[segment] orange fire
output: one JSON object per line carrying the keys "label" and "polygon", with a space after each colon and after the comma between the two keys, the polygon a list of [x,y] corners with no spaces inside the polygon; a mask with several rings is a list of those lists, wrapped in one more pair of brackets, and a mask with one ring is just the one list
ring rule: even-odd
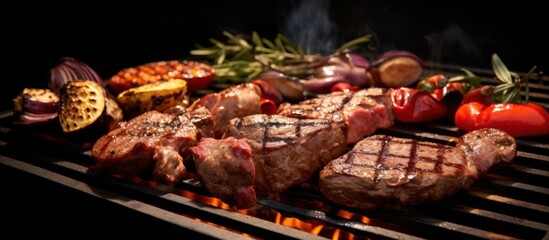
{"label": "orange fire", "polygon": [[[293,217],[285,217],[277,211],[274,219],[271,219],[274,223],[303,231],[308,232],[314,235],[320,235],[330,237],[334,240],[338,240],[347,239],[354,240],[355,236],[352,234],[347,232],[343,232],[339,229],[334,229],[321,224],[305,222]],[[236,210],[229,205],[214,197],[209,197],[188,191],[184,190],[179,190],[179,194],[184,197],[189,199],[196,200],[209,205],[231,211],[236,211],[242,214],[249,215],[256,217],[254,209],[246,209]],[[134,177],[129,179],[135,183],[152,187],[157,187],[157,183],[154,181],[148,181],[138,177]],[[226,230],[234,231],[223,226],[194,217],[185,215],[185,216],[204,223]],[[341,210],[336,214],[343,218],[351,220],[355,215],[347,211]],[[367,224],[369,223],[369,219],[367,217],[361,216],[360,221]],[[239,232],[241,234],[248,237],[252,237],[251,235]],[[268,220],[265,217],[259,217]]]}

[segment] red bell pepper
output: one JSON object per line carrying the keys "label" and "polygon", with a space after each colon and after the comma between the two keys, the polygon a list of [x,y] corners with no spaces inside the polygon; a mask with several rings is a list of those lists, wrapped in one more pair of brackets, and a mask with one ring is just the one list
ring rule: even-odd
{"label": "red bell pepper", "polygon": [[472,102],[462,105],[456,112],[454,121],[457,127],[466,131],[470,131],[482,128],[497,128],[506,132],[514,137],[544,135],[549,134],[549,113],[542,107],[533,103],[518,104],[510,103],[503,103],[486,105],[478,102]]}
{"label": "red bell pepper", "polygon": [[449,99],[447,96],[451,93],[458,92],[461,100],[462,95],[460,83],[446,83],[446,76],[439,74],[427,78],[418,83],[417,88],[410,88],[404,87],[393,89],[391,89],[391,96],[393,104],[393,113],[396,120],[403,122],[425,122],[437,120],[452,115],[460,101],[452,101],[455,99]]}
{"label": "red bell pepper", "polygon": [[261,108],[261,112],[264,114],[273,115],[271,114],[276,114],[278,107],[279,104],[283,101],[283,97],[282,96],[277,89],[272,86],[266,82],[258,79],[251,82],[258,86],[261,90],[260,102]]}
{"label": "red bell pepper", "polygon": [[340,82],[335,84],[331,87],[330,92],[342,91],[345,92],[354,92],[358,90],[360,88],[357,86],[355,86],[345,82]]}
{"label": "red bell pepper", "polygon": [[403,122],[424,122],[437,120],[447,115],[449,111],[448,107],[442,102],[435,98],[429,93],[423,92],[413,88],[401,87],[402,88],[392,89],[391,94],[393,105],[393,113],[396,120]]}

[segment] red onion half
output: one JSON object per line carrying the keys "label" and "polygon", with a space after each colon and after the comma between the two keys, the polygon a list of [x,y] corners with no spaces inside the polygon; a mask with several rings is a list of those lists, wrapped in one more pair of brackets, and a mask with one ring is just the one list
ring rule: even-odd
{"label": "red onion half", "polygon": [[59,94],[61,89],[67,82],[75,80],[91,80],[96,82],[105,88],[105,85],[102,79],[90,66],[83,62],[70,57],[62,58],[60,63],[51,69],[50,88],[53,91],[57,94]]}
{"label": "red onion half", "polygon": [[48,122],[58,117],[59,97],[49,89],[29,88],[25,88],[14,100],[14,112],[17,117],[16,124],[31,125]]}
{"label": "red onion half", "polygon": [[331,87],[337,83],[342,82],[348,83],[354,86],[361,87],[366,87],[372,85],[371,81],[367,73],[367,69],[370,65],[368,61],[361,56],[350,53],[330,57],[326,64],[316,69],[313,75],[308,79],[300,81],[307,90],[314,93],[326,93],[330,91]]}

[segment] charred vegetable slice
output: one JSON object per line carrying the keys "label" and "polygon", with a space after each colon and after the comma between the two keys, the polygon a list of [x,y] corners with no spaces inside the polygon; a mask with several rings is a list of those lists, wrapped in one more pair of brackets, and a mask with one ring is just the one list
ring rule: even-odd
{"label": "charred vegetable slice", "polygon": [[186,81],[179,79],[171,79],[169,80],[146,84],[139,87],[132,88],[122,92],[117,97],[117,99],[126,113],[131,117],[152,110],[163,111],[173,106],[180,104],[184,99],[187,88],[187,85]]}
{"label": "charred vegetable slice", "polygon": [[181,61],[177,60],[171,60],[169,61],[163,61],[147,63],[142,65],[121,70],[116,75],[109,79],[109,88],[114,92],[118,94],[128,89],[141,86],[147,84],[174,79],[182,79],[187,81],[187,90],[191,92],[207,88],[213,80],[215,75],[215,69],[209,65],[198,62],[185,60]]}
{"label": "charred vegetable slice", "polygon": [[14,113],[19,116],[18,124],[32,124],[46,122],[56,118],[58,110],[59,98],[55,93],[48,89],[34,88],[25,88],[14,100]]}
{"label": "charred vegetable slice", "polygon": [[378,58],[370,67],[368,72],[370,73],[376,85],[380,87],[389,87],[393,88],[409,86],[410,85],[417,81],[424,71],[424,63],[419,57],[412,53],[407,51],[392,50],[385,53]]}
{"label": "charred vegetable slice", "polygon": [[66,133],[71,133],[85,128],[93,124],[102,116],[106,106],[106,93],[104,88],[96,82],[91,80],[74,80],[67,83],[61,90],[61,106],[59,118],[62,129]]}

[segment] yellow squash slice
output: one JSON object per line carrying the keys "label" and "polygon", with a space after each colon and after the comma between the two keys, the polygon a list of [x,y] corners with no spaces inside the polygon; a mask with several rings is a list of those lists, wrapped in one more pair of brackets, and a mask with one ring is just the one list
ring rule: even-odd
{"label": "yellow squash slice", "polygon": [[157,82],[143,85],[138,87],[131,88],[120,93],[117,97],[117,99],[122,108],[128,116],[133,117],[145,112],[152,110],[156,110],[162,112],[167,109],[181,103],[184,99],[187,89],[185,80],[177,79],[169,79],[171,80]]}

